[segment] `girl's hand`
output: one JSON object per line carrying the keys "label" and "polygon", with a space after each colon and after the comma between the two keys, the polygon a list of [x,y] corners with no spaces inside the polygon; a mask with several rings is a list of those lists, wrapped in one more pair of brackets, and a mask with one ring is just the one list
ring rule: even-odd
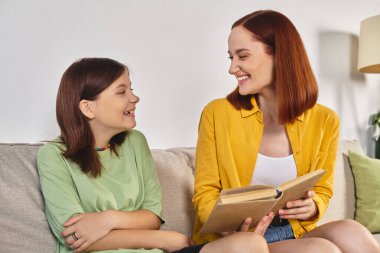
{"label": "girl's hand", "polygon": [[176,251],[194,244],[194,243],[190,238],[183,234],[173,231],[159,231],[165,234],[162,238],[162,245],[160,248],[164,250],[166,252],[171,252]]}
{"label": "girl's hand", "polygon": [[107,216],[107,212],[95,212],[93,213],[82,213],[74,216],[68,219],[63,225],[65,228],[62,233],[62,237],[66,238],[66,242],[68,246],[76,252],[82,252],[91,245],[98,240],[106,235],[111,231],[112,227],[110,220]]}
{"label": "girl's hand", "polygon": [[279,210],[279,214],[280,218],[285,219],[291,219],[308,220],[316,216],[317,214],[317,207],[315,203],[311,198],[315,196],[315,192],[311,190],[308,190],[305,195],[304,198],[292,201],[287,202],[286,207],[286,209],[281,209]]}

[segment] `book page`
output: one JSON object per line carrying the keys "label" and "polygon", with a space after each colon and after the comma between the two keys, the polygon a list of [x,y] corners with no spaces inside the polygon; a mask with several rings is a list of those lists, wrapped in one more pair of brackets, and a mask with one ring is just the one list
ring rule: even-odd
{"label": "book page", "polygon": [[249,191],[237,193],[232,194],[222,195],[220,199],[220,202],[224,204],[232,203],[236,203],[246,201],[251,201],[263,199],[272,199],[276,198],[277,194],[276,189],[272,188],[263,188],[257,187],[260,189],[253,189]]}
{"label": "book page", "polygon": [[222,196],[225,195],[235,194],[247,192],[258,190],[267,189],[274,189],[274,187],[269,185],[248,185],[250,186],[239,187],[235,188],[225,189],[222,190],[220,195]]}
{"label": "book page", "polygon": [[293,180],[287,182],[283,184],[278,188],[282,193],[282,194],[279,200],[273,208],[272,210],[276,215],[278,212],[278,210],[284,207],[288,201],[296,200],[302,198],[308,190],[311,190],[317,182],[318,182],[325,172],[322,168],[318,170],[310,173],[297,178]]}
{"label": "book page", "polygon": [[279,186],[278,189],[282,191],[297,186],[295,185],[303,184],[307,183],[306,184],[314,186],[319,180],[323,175],[326,172],[322,169],[317,169],[319,170],[314,171],[286,182]]}

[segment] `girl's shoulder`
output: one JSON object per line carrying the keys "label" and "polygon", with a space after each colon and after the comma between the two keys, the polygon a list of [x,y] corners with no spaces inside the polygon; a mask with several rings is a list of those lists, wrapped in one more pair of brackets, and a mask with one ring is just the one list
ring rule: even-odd
{"label": "girl's shoulder", "polygon": [[53,155],[58,156],[63,155],[66,149],[66,145],[65,145],[60,137],[58,137],[53,140],[46,143],[46,144],[39,148],[37,155],[37,159],[45,156],[49,156]]}
{"label": "girl's shoulder", "polygon": [[132,144],[136,145],[141,144],[145,144],[147,141],[145,135],[143,133],[136,129],[131,129],[130,131],[129,129],[126,137],[126,141],[130,142]]}
{"label": "girl's shoulder", "polygon": [[135,154],[136,155],[140,155],[145,156],[150,153],[150,149],[146,138],[144,134],[138,130],[134,129],[130,129],[132,130],[128,130],[128,132],[126,138],[124,142],[121,146],[122,146],[122,149],[129,149],[131,148]]}

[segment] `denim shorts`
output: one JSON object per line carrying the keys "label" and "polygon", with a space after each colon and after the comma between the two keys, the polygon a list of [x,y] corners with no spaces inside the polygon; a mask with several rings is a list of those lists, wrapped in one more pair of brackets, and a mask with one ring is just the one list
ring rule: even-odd
{"label": "denim shorts", "polygon": [[283,220],[283,222],[279,225],[273,225],[271,224],[266,231],[264,235],[264,237],[268,243],[276,242],[285,240],[294,239],[295,239],[293,231],[291,226],[287,220]]}

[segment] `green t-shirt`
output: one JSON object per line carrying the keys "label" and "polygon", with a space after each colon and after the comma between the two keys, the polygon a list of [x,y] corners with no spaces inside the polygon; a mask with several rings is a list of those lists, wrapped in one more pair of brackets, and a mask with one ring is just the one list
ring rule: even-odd
{"label": "green t-shirt", "polygon": [[[58,139],[41,147],[37,155],[37,163],[40,176],[41,187],[45,200],[45,210],[49,224],[58,241],[57,253],[73,252],[66,246],[65,241],[61,236],[64,222],[75,214],[87,212],[98,212],[109,210],[130,211],[144,209],[152,211],[160,218],[162,209],[161,199],[162,199],[161,191],[152,156],[144,135],[136,130],[131,130],[118,150],[119,157],[109,149],[98,152],[103,169],[101,176],[96,178],[90,177],[82,172],[77,164],[67,159],[63,155],[62,150],[65,150],[65,145]],[[140,252],[159,253],[164,252],[158,249],[146,250],[142,249],[107,251],[102,252],[134,253]]]}

